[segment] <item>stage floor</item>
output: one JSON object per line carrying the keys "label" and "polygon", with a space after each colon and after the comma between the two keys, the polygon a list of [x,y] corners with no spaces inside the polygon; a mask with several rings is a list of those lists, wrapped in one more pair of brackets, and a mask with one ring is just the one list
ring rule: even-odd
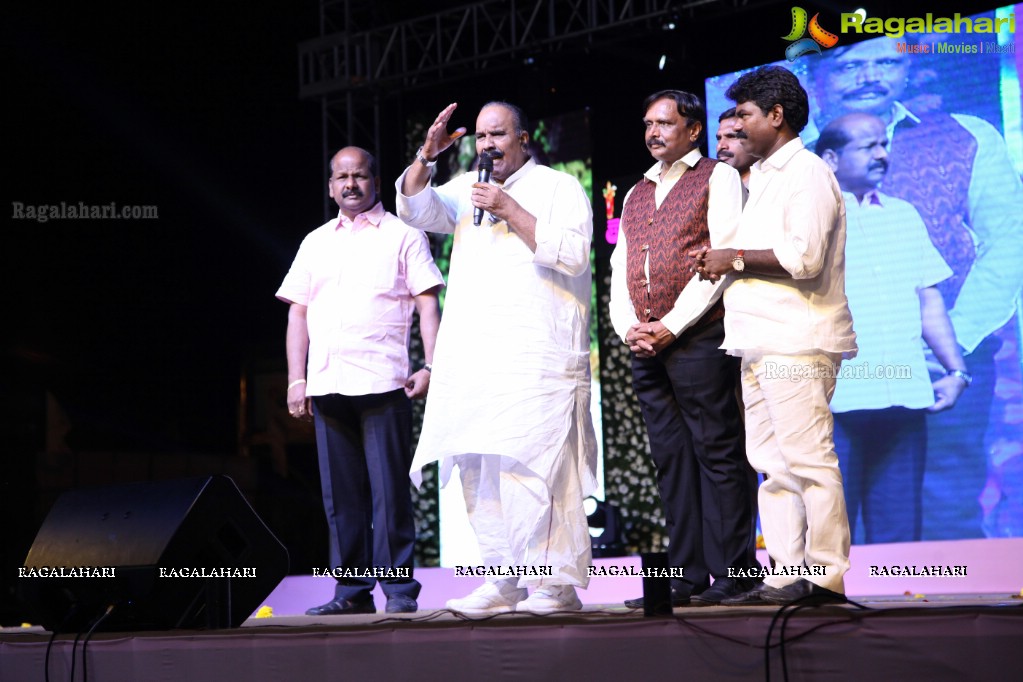
{"label": "stage floor", "polygon": [[[771,607],[712,607],[675,609],[670,617],[644,618],[641,612],[618,605],[588,605],[580,612],[542,616],[515,613],[473,619],[441,610],[427,610],[414,614],[310,617],[296,616],[250,619],[240,628],[230,630],[120,633],[96,633],[87,647],[89,678],[95,682],[135,680],[146,682],[304,681],[309,680],[561,680],[565,679],[622,680],[662,679],[729,680],[784,679],[816,682],[834,680],[981,680],[1010,678],[1023,667],[1023,604],[1014,594],[863,598],[860,604],[784,610]],[[40,627],[0,631],[0,682],[43,680],[49,636]],[[49,657],[49,680],[70,680],[73,655],[81,672],[84,648],[68,635],[57,637]]]}
{"label": "stage floor", "polygon": [[[918,601],[935,594],[1019,594],[1023,584],[1023,538],[1009,538],[890,544],[858,545],[851,547],[851,570],[845,576],[846,592],[850,597],[919,595]],[[288,577],[264,600],[264,604],[271,607],[275,616],[303,615],[309,607],[329,601],[333,596],[333,579],[307,575]],[[466,595],[482,582],[482,578],[459,577],[453,568],[416,569],[415,576],[423,585],[418,602],[421,609],[443,609],[447,599]],[[622,604],[624,600],[642,595],[642,580],[635,576],[595,575],[586,590],[578,590],[584,605]],[[961,576],[890,576],[896,568],[903,573],[915,566],[920,573],[926,567],[962,567]],[[619,557],[594,560],[594,566],[605,571],[611,568],[640,570],[639,557]],[[378,587],[374,594],[377,607],[382,610],[385,600]],[[766,551],[758,553],[762,565],[768,565]]]}
{"label": "stage floor", "polygon": [[[333,581],[309,576],[289,576],[263,602],[273,608],[274,617],[250,618],[239,628],[213,631],[185,630],[95,634],[86,648],[72,635],[57,636],[47,659],[50,635],[39,627],[0,629],[0,682],[43,681],[48,664],[50,680],[70,680],[74,659],[78,680],[87,655],[89,679],[95,682],[138,680],[142,682],[256,682],[342,680],[558,680],[567,679],[620,680],[662,679],[729,680],[781,679],[813,681],[873,679],[980,680],[1013,678],[1023,667],[1023,571],[1023,539],[853,547],[853,568],[847,575],[847,591],[855,604],[806,608],[744,607],[675,608],[671,616],[644,618],[641,610],[624,608],[623,599],[641,595],[641,578],[596,576],[582,592],[583,611],[542,616],[516,613],[473,619],[440,609],[446,599],[468,593],[481,579],[455,577],[451,568],[416,570],[423,587],[418,614],[307,617],[304,609],[330,599]],[[870,566],[966,566],[965,575],[950,577],[883,577],[871,574]],[[639,566],[635,558],[597,559],[596,566]]]}

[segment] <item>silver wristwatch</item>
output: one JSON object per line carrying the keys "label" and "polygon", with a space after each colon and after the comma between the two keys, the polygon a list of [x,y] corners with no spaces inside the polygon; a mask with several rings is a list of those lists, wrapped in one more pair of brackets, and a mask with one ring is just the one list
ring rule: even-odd
{"label": "silver wristwatch", "polygon": [[957,369],[947,371],[946,375],[956,377],[960,379],[965,383],[966,387],[969,387],[972,383],[973,379],[972,375],[965,371]]}
{"label": "silver wristwatch", "polygon": [[423,154],[423,147],[421,146],[416,153],[416,161],[417,161],[427,168],[432,168],[436,163],[436,159],[432,160],[427,159]]}

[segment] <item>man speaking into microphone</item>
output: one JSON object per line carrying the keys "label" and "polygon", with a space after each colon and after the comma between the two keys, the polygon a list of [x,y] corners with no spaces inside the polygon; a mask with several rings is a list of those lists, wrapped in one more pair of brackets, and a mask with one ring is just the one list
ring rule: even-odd
{"label": "man speaking into microphone", "polygon": [[466,173],[437,188],[430,187],[431,169],[438,155],[466,133],[465,127],[447,132],[457,104],[451,104],[438,114],[413,162],[396,182],[398,213],[407,224],[420,229],[454,234],[445,307],[434,356],[430,395],[412,471],[417,484],[422,466],[439,460],[442,485],[448,481],[453,467],[458,466],[469,519],[477,537],[482,560],[489,567],[539,567],[539,571],[517,570],[526,577],[493,575],[469,596],[448,601],[449,609],[475,615],[517,611],[544,613],[582,608],[574,587],[587,587],[591,544],[582,499],[595,488],[596,444],[590,413],[589,316],[591,289],[590,249],[593,220],[589,201],[576,178],[536,163],[528,153],[529,132],[525,114],[516,105],[492,101],[481,108],[476,121],[476,151],[493,169]]}

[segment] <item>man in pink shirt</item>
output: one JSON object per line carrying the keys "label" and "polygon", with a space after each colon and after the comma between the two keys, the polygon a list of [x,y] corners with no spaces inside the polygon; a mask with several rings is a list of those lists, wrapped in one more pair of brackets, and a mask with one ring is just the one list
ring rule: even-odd
{"label": "man in pink shirt", "polygon": [[[322,491],[330,535],[330,564],[337,581],[333,600],[308,610],[307,615],[375,613],[372,591],[378,579],[387,598],[387,613],[416,612],[420,584],[412,578],[415,531],[408,475],[411,459],[411,399],[426,396],[439,318],[438,291],[444,282],[432,259],[427,237],[384,210],[378,199],[379,179],[375,158],[362,148],[346,147],[333,156],[327,189],[339,207],[339,216],[307,235],[276,297],[290,305],[286,341],[288,365],[288,410],[295,419],[314,420]],[[413,310],[418,312],[426,365],[410,375],[408,351]]]}

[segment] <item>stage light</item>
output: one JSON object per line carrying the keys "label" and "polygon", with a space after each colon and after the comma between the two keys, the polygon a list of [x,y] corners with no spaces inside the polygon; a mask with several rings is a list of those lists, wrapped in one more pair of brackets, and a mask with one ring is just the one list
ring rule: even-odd
{"label": "stage light", "polygon": [[658,64],[658,70],[663,71],[665,67],[668,58],[666,54],[662,54],[659,59]]}
{"label": "stage light", "polygon": [[627,554],[623,533],[623,526],[621,514],[616,506],[589,496],[584,501],[584,510],[587,516],[591,541],[592,556],[596,558],[624,556]]}

